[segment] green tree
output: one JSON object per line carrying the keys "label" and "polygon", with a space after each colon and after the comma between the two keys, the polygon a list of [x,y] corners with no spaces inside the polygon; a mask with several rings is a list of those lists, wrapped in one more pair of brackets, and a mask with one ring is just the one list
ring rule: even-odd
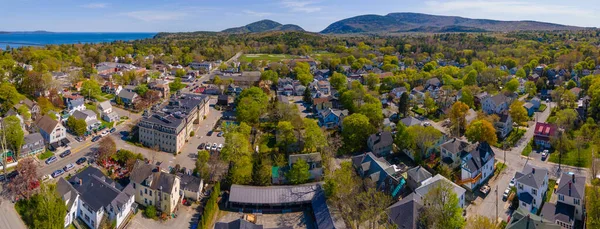
{"label": "green tree", "polygon": [[395,136],[394,137],[394,142],[400,151],[401,150],[411,150],[415,148],[415,144],[416,144],[412,135],[408,132],[407,128],[402,122],[398,122]]}
{"label": "green tree", "polygon": [[262,155],[256,154],[254,161],[252,178],[253,182],[253,185],[264,186],[266,186],[271,185],[272,179],[272,166],[269,160]]}
{"label": "green tree", "polygon": [[146,91],[147,93],[149,89],[146,84],[142,84],[138,85],[135,89],[135,92],[139,95],[143,97],[144,95],[145,97]]}
{"label": "green tree", "polygon": [[4,132],[3,134],[5,137],[8,148],[19,155],[21,148],[24,143],[24,132],[21,127],[21,123],[19,119],[15,116],[10,116],[5,118],[2,122],[2,127],[0,130]]}
{"label": "green tree", "polygon": [[173,93],[182,89],[186,86],[181,82],[181,78],[175,78],[173,82],[171,83],[169,83],[170,91]]}
{"label": "green tree", "polygon": [[463,102],[457,101],[452,106],[448,115],[449,118],[451,123],[451,132],[452,132],[454,136],[461,136],[460,132],[465,129],[467,124],[466,121],[466,117],[469,110],[469,106]]}
{"label": "green tree", "polygon": [[267,71],[262,72],[261,76],[261,80],[269,80],[273,82],[275,84],[277,84],[279,77],[276,71],[271,70],[267,70]]}
{"label": "green tree", "polygon": [[87,123],[82,119],[77,119],[73,116],[69,116],[69,117],[67,120],[67,127],[72,130],[71,131],[78,136],[83,136],[87,130]]}
{"label": "green tree", "polygon": [[208,151],[204,150],[200,150],[199,152],[198,150],[198,156],[195,163],[195,171],[201,179],[208,180],[209,178],[209,171],[208,164],[207,164],[210,158],[210,154]]}
{"label": "green tree", "polygon": [[527,81],[525,84],[525,92],[529,94],[529,97],[532,97],[536,95],[537,94],[537,90],[536,85],[535,83],[531,81]]}
{"label": "green tree", "polygon": [[417,148],[412,149],[416,152],[420,153],[420,156],[415,156],[415,160],[419,160],[426,155],[427,152],[434,144],[437,141],[442,137],[442,133],[433,127],[429,126],[425,127],[420,125],[415,125],[407,128],[407,131],[410,135],[414,142],[414,146]]}
{"label": "green tree", "polygon": [[277,142],[279,146],[282,150],[287,152],[289,150],[289,146],[297,141],[297,138],[295,134],[293,125],[288,121],[282,121],[278,123],[277,128]]}
{"label": "green tree", "polygon": [[377,85],[380,83],[380,80],[378,75],[373,73],[369,73],[365,78],[365,83],[369,89],[370,90],[376,90]]}
{"label": "green tree", "polygon": [[468,89],[464,88],[462,90],[462,95],[460,99],[460,101],[467,105],[468,107],[473,108],[475,107],[474,99],[475,101],[475,99],[472,91]]}
{"label": "green tree", "polygon": [[185,69],[177,69],[175,73],[175,77],[179,78],[185,76],[187,73]]}
{"label": "green tree", "polygon": [[556,124],[557,124],[562,128],[563,128],[567,131],[571,130],[574,126],[575,121],[578,119],[578,113],[573,109],[565,109],[558,111],[556,114]]}
{"label": "green tree", "polygon": [[376,128],[380,127],[382,123],[384,118],[383,115],[383,110],[381,102],[377,102],[375,103],[367,103],[362,105],[359,109],[358,113],[365,115],[368,118],[371,125]]}
{"label": "green tree", "polygon": [[487,217],[480,215],[476,215],[468,218],[465,227],[465,229],[500,229],[499,227],[494,221]]}
{"label": "green tree", "polygon": [[67,210],[65,203],[56,190],[56,185],[52,184],[50,185],[42,184],[38,193],[33,195],[30,199],[21,199],[14,205],[17,211],[25,223],[30,228],[60,229],[64,229],[64,220],[66,216]]}
{"label": "green tree", "polygon": [[491,145],[496,145],[497,141],[496,131],[492,124],[488,121],[483,119],[480,119],[472,122],[467,128],[465,135],[469,141],[474,142],[486,142]]}
{"label": "green tree", "polygon": [[465,224],[462,214],[462,208],[461,208],[458,196],[454,193],[453,188],[450,184],[444,182],[440,182],[429,190],[423,199],[423,210],[420,216],[420,222],[427,228],[439,228],[448,229],[463,228]]}
{"label": "green tree", "polygon": [[297,79],[306,87],[309,83],[313,81],[313,76],[310,71],[310,67],[308,63],[301,62],[297,62],[295,68],[294,66],[293,73],[295,74]]}
{"label": "green tree", "polygon": [[336,72],[334,72],[332,76],[329,78],[329,82],[330,82],[332,87],[338,91],[340,91],[346,89],[347,89],[347,77],[343,74]]}
{"label": "green tree", "polygon": [[240,122],[245,122],[251,124],[258,124],[259,119],[266,111],[268,103],[268,97],[259,87],[253,87],[248,89],[243,90],[240,94],[236,99],[237,106],[236,108],[237,120]]}
{"label": "green tree", "polygon": [[83,81],[81,88],[81,93],[89,99],[94,98],[101,95],[101,88],[98,82],[94,80],[85,80],[87,81]]}
{"label": "green tree", "polygon": [[463,80],[465,85],[471,85],[476,86],[477,84],[477,74],[478,74],[476,70],[471,70],[464,76]]}
{"label": "green tree", "polygon": [[525,109],[523,105],[525,103],[521,102],[523,101],[515,100],[511,105],[509,109],[509,113],[513,121],[520,125],[521,124],[527,122],[529,119],[527,110]]}
{"label": "green tree", "polygon": [[398,104],[398,113],[403,115],[402,116],[402,117],[406,117],[408,110],[409,112],[410,107],[410,103],[409,99],[408,92],[406,92],[401,94]]}
{"label": "green tree", "polygon": [[342,134],[344,145],[350,153],[357,152],[365,148],[367,139],[370,135],[376,132],[376,128],[369,123],[369,118],[362,114],[355,113],[343,119],[342,124]]}
{"label": "green tree", "polygon": [[304,150],[307,152],[313,152],[326,146],[327,146],[327,140],[323,132],[315,120],[303,118],[304,130]]}
{"label": "green tree", "polygon": [[516,76],[520,78],[526,78],[526,73],[524,69],[522,68],[520,69],[518,69],[516,73]]}
{"label": "green tree", "polygon": [[518,80],[515,78],[514,78],[510,80],[510,81],[506,83],[506,89],[511,92],[513,92],[513,93],[517,91],[520,84]]}
{"label": "green tree", "polygon": [[297,184],[302,184],[308,182],[310,178],[309,166],[307,162],[306,161],[302,159],[298,159],[292,166],[290,170],[286,174],[286,179],[287,179],[289,183],[296,185]]}
{"label": "green tree", "polygon": [[23,106],[19,106],[19,108],[17,110],[18,114],[22,116],[24,120],[30,120],[31,118],[31,114],[28,108],[26,107],[28,106],[21,105]]}
{"label": "green tree", "polygon": [[430,95],[428,91],[426,94],[425,92],[424,105],[424,106],[427,112],[427,114],[429,114],[434,111],[437,107],[435,102],[433,98]]}
{"label": "green tree", "polygon": [[144,209],[143,214],[146,218],[150,218],[153,219],[157,218],[157,211],[154,205],[149,205]]}

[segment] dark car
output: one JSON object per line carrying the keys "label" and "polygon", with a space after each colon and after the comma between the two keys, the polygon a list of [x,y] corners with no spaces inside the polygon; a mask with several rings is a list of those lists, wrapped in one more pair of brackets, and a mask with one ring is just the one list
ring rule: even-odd
{"label": "dark car", "polygon": [[114,128],[110,129],[110,131],[108,132],[113,133],[116,131],[116,128],[112,127]]}
{"label": "dark car", "polygon": [[211,136],[213,132],[212,130],[207,132],[207,136]]}
{"label": "dark car", "polygon": [[94,136],[96,137],[92,138],[92,142],[94,142],[98,141],[101,137],[102,136]]}
{"label": "dark car", "polygon": [[71,153],[71,151],[69,150],[67,150],[65,151],[59,155],[62,159],[63,158],[70,155]]}
{"label": "dark car", "polygon": [[221,137],[223,136],[223,132],[218,132],[220,133],[216,136]]}
{"label": "dark car", "polygon": [[200,148],[200,150],[204,149],[205,145],[205,143],[201,143],[198,147],[199,150]]}
{"label": "dark car", "polygon": [[19,174],[18,171],[15,170],[15,171],[10,172],[7,176],[6,178],[9,179],[9,180],[14,178]]}
{"label": "dark car", "polygon": [[82,157],[80,158],[76,161],[77,166],[78,165],[80,165],[86,162],[87,160],[87,158],[86,157]]}

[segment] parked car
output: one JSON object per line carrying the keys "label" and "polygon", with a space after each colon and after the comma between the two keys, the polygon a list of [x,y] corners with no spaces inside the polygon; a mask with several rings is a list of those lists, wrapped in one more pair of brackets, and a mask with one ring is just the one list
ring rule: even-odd
{"label": "parked car", "polygon": [[65,173],[64,172],[64,171],[60,169],[58,170],[57,170],[52,173],[52,177],[55,178]]}
{"label": "parked car", "polygon": [[92,138],[92,142],[94,142],[98,141],[101,137],[102,136],[94,136],[96,137]]}
{"label": "parked car", "polygon": [[217,151],[220,152],[222,150],[223,146],[223,144],[219,144],[218,148],[217,146]]}
{"label": "parked car", "polygon": [[213,131],[212,130],[207,132],[207,136],[211,136]]}
{"label": "parked car", "polygon": [[422,125],[426,127],[431,126],[431,123],[427,122],[423,122]]}
{"label": "parked car", "polygon": [[204,149],[205,145],[205,143],[201,143],[198,147],[199,151],[200,150]]}
{"label": "parked car", "polygon": [[85,140],[83,138],[78,136],[79,137],[75,137],[75,140],[79,142],[81,142]]}
{"label": "parked car", "polygon": [[221,137],[223,136],[223,132],[218,132],[220,133],[216,136]]}
{"label": "parked car", "polygon": [[0,175],[0,181],[4,181],[6,179],[4,175]]}
{"label": "parked car", "polygon": [[548,150],[544,150],[541,155],[543,157],[540,159],[545,160],[547,158],[549,151]]}
{"label": "parked car", "polygon": [[205,150],[210,150],[211,144],[210,143],[206,143]]}
{"label": "parked car", "polygon": [[103,135],[103,137],[109,134],[109,131],[108,130],[104,130],[101,134],[102,137]]}
{"label": "parked car", "polygon": [[67,172],[73,169],[75,166],[73,163],[70,163],[66,165],[63,169],[66,173]]}
{"label": "parked car", "polygon": [[217,148],[217,143],[213,143],[212,147],[211,148],[212,151],[215,151]]}
{"label": "parked car", "polygon": [[509,183],[509,187],[511,188],[515,186],[515,181],[514,176]]}
{"label": "parked car", "polygon": [[511,189],[510,187],[507,187],[504,192],[502,198],[503,201],[507,201],[508,198],[510,193]]}
{"label": "parked car", "polygon": [[55,162],[59,159],[56,158],[56,156],[52,156],[45,161],[46,164],[50,164]]}
{"label": "parked car", "polygon": [[44,182],[47,181],[53,178],[52,177],[52,176],[48,174],[44,175],[43,175],[41,179],[43,183]]}
{"label": "parked car", "polygon": [[72,153],[71,152],[70,150],[67,150],[65,151],[59,155],[62,159],[63,158],[68,156]]}
{"label": "parked car", "polygon": [[80,165],[86,162],[87,160],[87,158],[86,157],[82,157],[80,158],[76,161],[77,166],[78,165]]}
{"label": "parked car", "polygon": [[14,178],[19,175],[18,171],[15,170],[13,171],[9,173],[8,173],[6,178],[9,180],[10,180]]}
{"label": "parked car", "polygon": [[489,193],[491,189],[490,186],[486,185],[484,185],[480,188],[480,192],[481,192],[485,195],[483,196],[487,196]]}
{"label": "parked car", "polygon": [[116,128],[112,127],[114,128],[111,128],[109,132],[112,133],[114,133],[116,130]]}

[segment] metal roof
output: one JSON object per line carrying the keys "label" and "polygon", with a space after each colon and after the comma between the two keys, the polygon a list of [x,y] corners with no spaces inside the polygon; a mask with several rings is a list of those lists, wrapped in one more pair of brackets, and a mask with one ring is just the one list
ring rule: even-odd
{"label": "metal roof", "polygon": [[291,186],[272,186],[264,187],[258,186],[232,185],[230,191],[229,202],[244,204],[295,204],[310,203],[318,190],[320,183],[310,183],[310,184]]}

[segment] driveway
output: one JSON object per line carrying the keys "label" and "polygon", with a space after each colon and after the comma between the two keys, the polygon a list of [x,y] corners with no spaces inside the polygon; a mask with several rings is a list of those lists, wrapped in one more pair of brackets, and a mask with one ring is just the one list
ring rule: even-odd
{"label": "driveway", "polygon": [[190,206],[182,206],[181,204],[179,210],[175,213],[177,214],[177,218],[167,220],[163,222],[156,220],[148,219],[144,217],[141,211],[136,214],[132,219],[128,225],[127,229],[145,229],[149,228],[158,229],[177,229],[192,228],[196,228],[199,221],[200,215],[198,209],[198,205],[194,205]]}
{"label": "driveway", "polygon": [[2,212],[2,214],[0,214],[0,228],[21,229],[25,229],[27,228],[16,211],[14,207],[14,204],[7,200],[2,197],[1,199],[0,197],[0,212]]}

